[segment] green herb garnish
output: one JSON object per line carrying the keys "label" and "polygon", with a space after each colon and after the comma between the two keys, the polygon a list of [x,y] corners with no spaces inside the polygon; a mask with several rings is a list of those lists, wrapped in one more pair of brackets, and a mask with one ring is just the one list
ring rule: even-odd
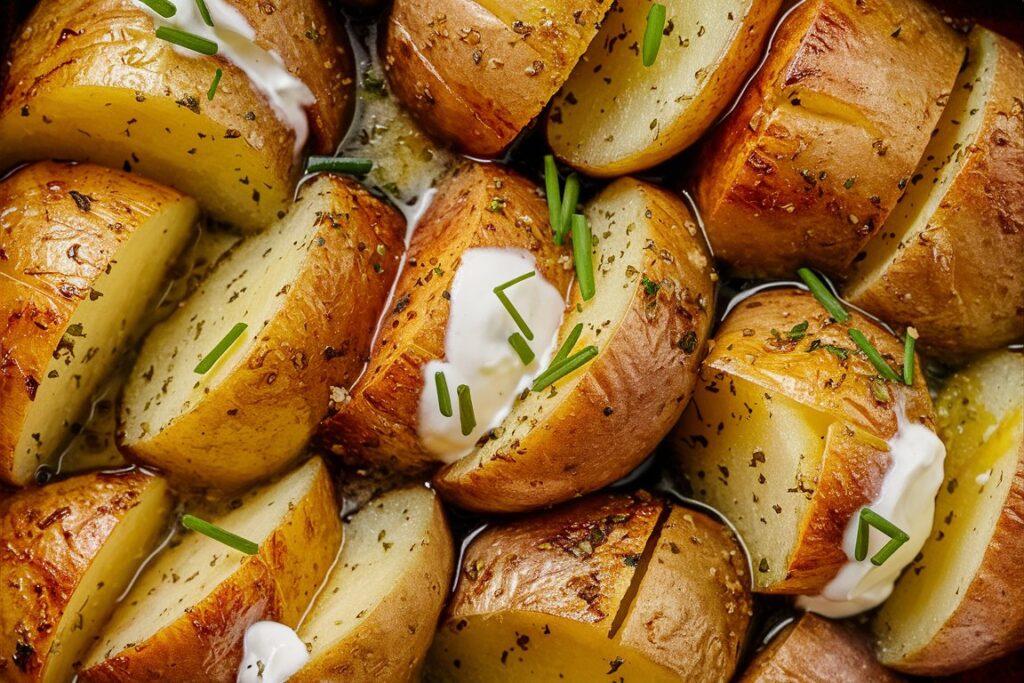
{"label": "green herb garnish", "polygon": [[849,354],[849,350],[847,349],[829,344],[824,345],[825,350],[839,358],[844,361],[848,358]]}
{"label": "green herb garnish", "polygon": [[566,233],[570,230],[572,217],[577,205],[580,187],[578,174],[572,172],[566,180],[564,191],[561,201],[559,222],[556,230],[555,239],[555,243],[559,245],[563,244]]}
{"label": "green herb garnish", "polygon": [[141,0],[144,4],[163,18],[170,18],[176,14],[176,6],[167,0]]}
{"label": "green herb garnish", "polygon": [[788,333],[789,340],[798,341],[804,338],[809,325],[808,321],[805,321],[793,326]]}
{"label": "green herb garnish", "polygon": [[646,27],[643,39],[642,50],[642,59],[645,67],[651,67],[656,60],[660,47],[665,26],[666,16],[666,8],[663,4],[654,3],[649,11],[646,21]]}
{"label": "green herb garnish", "polygon": [[590,300],[595,294],[596,290],[592,259],[592,234],[587,220],[582,214],[573,214],[572,219],[573,249],[576,274],[581,294],[584,301]]}
{"label": "green herb garnish", "polygon": [[213,101],[218,86],[223,74],[222,69],[218,68],[216,70],[214,79],[208,92],[208,100]]}
{"label": "green herb garnish", "polygon": [[509,343],[519,356],[524,365],[529,365],[535,357],[535,354],[521,334],[517,332],[511,335],[508,339]]}
{"label": "green herb garnish", "polygon": [[568,374],[574,371],[593,359],[598,353],[597,346],[587,346],[579,352],[552,365],[533,381],[532,390],[536,392],[541,391]]}
{"label": "green herb garnish", "polygon": [[206,5],[205,0],[196,0],[196,3],[199,10],[201,16],[205,24],[210,27],[214,26],[208,7]]}
{"label": "green herb garnish", "polygon": [[800,268],[797,272],[810,291],[826,310],[835,321],[842,322],[848,322],[850,317],[841,303],[824,283],[814,272],[807,268]]}
{"label": "green herb garnish", "polygon": [[856,329],[851,328],[848,333],[851,338],[881,375],[881,376],[890,381],[900,381],[899,377],[861,331]]}
{"label": "green herb garnish", "polygon": [[259,550],[258,544],[221,528],[204,520],[189,514],[184,514],[180,520],[184,527],[202,534],[243,553],[250,555],[256,554]]}
{"label": "green herb garnish", "polygon": [[907,327],[904,346],[903,382],[908,386],[913,385],[915,352],[915,346],[917,337],[917,333],[916,329],[912,327]]}
{"label": "green herb garnish", "polygon": [[200,361],[194,369],[194,372],[198,374],[204,374],[208,372],[224,354],[235,342],[247,328],[247,324],[241,322],[234,325],[224,338]]}
{"label": "green herb garnish", "polygon": [[305,171],[307,174],[320,172],[339,173],[357,175],[365,175],[373,169],[373,161],[368,159],[320,156],[312,156],[308,158]]}
{"label": "green herb garnish", "polygon": [[873,527],[890,537],[890,541],[877,553],[871,559],[871,563],[876,566],[880,566],[886,561],[905,543],[909,540],[909,535],[891,522],[870,509],[865,507],[861,509],[855,547],[855,559],[862,562],[867,556],[869,536],[869,527]]}
{"label": "green herb garnish", "polygon": [[654,296],[660,290],[660,285],[656,282],[652,280],[645,274],[641,279],[641,283],[647,295]]}
{"label": "green herb garnish", "polygon": [[574,327],[554,357],[551,362],[551,367],[568,357],[578,341],[583,329],[582,323],[578,323]]}
{"label": "green herb garnish", "polygon": [[444,417],[452,417],[453,411],[450,393],[444,372],[435,372],[435,384],[438,398],[439,410]]}
{"label": "green herb garnish", "polygon": [[458,386],[457,391],[460,412],[461,430],[464,436],[471,434],[476,425],[475,415],[469,385],[463,384]]}
{"label": "green herb garnish", "polygon": [[156,31],[156,37],[166,41],[208,56],[218,53],[218,47],[216,43],[191,33],[167,26],[161,26]]}
{"label": "green herb garnish", "polygon": [[549,210],[549,218],[552,229],[556,236],[560,233],[561,209],[561,203],[560,180],[556,164],[553,155],[546,155],[544,161],[544,170],[546,194],[547,202]]}
{"label": "green herb garnish", "polygon": [[493,291],[514,321],[525,338],[532,341],[534,339],[534,335],[521,315],[512,303],[505,292],[505,290],[519,283],[536,275],[536,271],[531,271],[526,273],[495,287]]}

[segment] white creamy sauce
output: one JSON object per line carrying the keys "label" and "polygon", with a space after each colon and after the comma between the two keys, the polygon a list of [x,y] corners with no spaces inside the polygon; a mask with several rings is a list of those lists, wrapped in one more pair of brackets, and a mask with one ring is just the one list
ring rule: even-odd
{"label": "white creamy sauce", "polygon": [[797,602],[798,606],[830,618],[842,618],[874,608],[888,598],[900,573],[916,556],[931,533],[935,498],[944,476],[945,448],[938,436],[924,425],[909,422],[902,403],[897,407],[898,431],[889,441],[891,464],[884,477],[879,497],[868,507],[906,532],[910,538],[881,566],[874,566],[870,560],[890,539],[887,535],[870,526],[868,554],[863,561],[857,561],[854,556],[860,511],[854,514],[845,531],[843,544],[848,560],[819,596],[801,596]]}
{"label": "white creamy sauce", "polygon": [[[535,336],[528,344],[536,356],[528,366],[524,364],[507,339],[520,329],[494,292],[494,288],[528,272],[536,271],[535,259],[526,251],[508,248],[473,248],[463,254],[450,293],[450,310],[445,339],[445,361],[430,361],[424,368],[424,385],[419,404],[419,434],[425,447],[444,462],[452,462],[469,453],[481,436],[499,425],[508,414],[518,394],[529,387],[533,379],[546,369],[554,352],[565,306],[564,296],[539,273],[508,288],[505,293]],[[469,386],[477,425],[467,436],[462,434],[457,387],[462,384]],[[435,375],[438,371],[445,374],[452,405],[452,417],[445,417],[440,410]]]}
{"label": "white creamy sauce", "polygon": [[[229,61],[243,71],[256,89],[265,95],[279,119],[295,132],[294,152],[296,156],[302,151],[308,138],[309,126],[305,108],[315,104],[316,99],[311,90],[299,79],[290,73],[277,52],[264,50],[255,43],[255,31],[243,16],[225,0],[205,0],[214,26],[206,26],[195,0],[178,0],[175,4],[177,11],[172,17],[165,19],[138,0],[133,3],[152,17],[156,26],[168,26],[185,31],[214,42],[219,46],[217,55]],[[169,43],[180,54],[195,58],[203,57],[198,52]],[[196,84],[204,87],[209,84]]]}
{"label": "white creamy sauce", "polygon": [[236,679],[237,683],[283,683],[305,665],[310,657],[305,645],[292,628],[274,621],[260,621],[249,626],[244,637],[244,654]]}
{"label": "white creamy sauce", "polygon": [[980,474],[975,477],[975,483],[981,486],[987,484],[991,477],[993,471],[991,468],[986,471]]}

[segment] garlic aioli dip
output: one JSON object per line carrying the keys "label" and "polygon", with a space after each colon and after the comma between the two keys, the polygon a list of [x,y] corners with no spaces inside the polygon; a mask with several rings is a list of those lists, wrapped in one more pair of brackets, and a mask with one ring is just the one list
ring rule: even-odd
{"label": "garlic aioli dip", "polygon": [[[135,5],[149,14],[157,27],[168,26],[185,31],[214,42],[218,45],[217,55],[229,61],[243,71],[257,90],[264,94],[280,120],[295,132],[294,155],[298,155],[305,146],[309,133],[309,125],[305,108],[316,104],[316,97],[302,81],[289,72],[279,54],[259,47],[254,41],[256,33],[241,13],[224,0],[205,0],[214,26],[210,27],[204,21],[194,0],[181,0],[175,3],[177,10],[173,16],[166,19],[138,0],[133,0]],[[194,58],[202,56],[191,50],[169,43],[179,54]]]}
{"label": "garlic aioli dip", "polygon": [[890,540],[888,536],[873,527],[869,527],[869,544],[866,558],[860,562],[855,559],[855,545],[860,516],[860,509],[852,516],[844,533],[843,547],[848,559],[846,563],[818,596],[800,596],[797,601],[798,606],[830,618],[842,618],[872,609],[888,598],[900,573],[916,556],[931,533],[934,513],[935,498],[944,476],[945,447],[937,435],[922,424],[909,422],[901,400],[896,410],[898,425],[897,433],[888,440],[891,464],[884,477],[879,497],[867,507],[890,521],[909,535],[909,539],[879,567],[871,564],[871,558]]}
{"label": "garlic aioli dip", "polygon": [[[537,271],[534,257],[527,251],[510,248],[473,248],[463,253],[450,293],[450,310],[445,337],[445,360],[428,362],[423,371],[424,384],[419,403],[418,432],[424,446],[446,464],[455,461],[471,452],[476,442],[491,429],[498,427],[508,414],[515,400],[547,366],[554,351],[565,307],[564,296]],[[505,293],[535,336],[528,344],[536,356],[528,366],[524,364],[508,340],[519,328],[493,290],[497,287],[532,270],[537,274],[506,289]],[[462,434],[457,387],[462,384],[469,386],[477,425],[467,436]],[[445,417],[440,411],[435,375],[444,372],[451,399],[453,416]]]}
{"label": "garlic aioli dip", "polygon": [[274,621],[260,621],[249,626],[244,635],[244,655],[237,674],[236,683],[283,683],[305,665],[310,657],[305,645],[292,628]]}

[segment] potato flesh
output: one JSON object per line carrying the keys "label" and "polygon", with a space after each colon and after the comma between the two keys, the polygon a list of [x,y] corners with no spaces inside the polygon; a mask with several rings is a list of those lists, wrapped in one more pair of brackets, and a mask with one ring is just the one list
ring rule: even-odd
{"label": "potato flesh", "polygon": [[69,437],[71,425],[82,418],[99,385],[115,363],[132,345],[132,334],[165,282],[167,269],[186,240],[193,233],[194,205],[182,199],[138,226],[112,259],[110,271],[100,275],[92,289],[96,297],[90,296],[77,307],[59,348],[55,351],[23,425],[16,453],[14,477],[20,481],[30,480],[38,466],[51,460]]}

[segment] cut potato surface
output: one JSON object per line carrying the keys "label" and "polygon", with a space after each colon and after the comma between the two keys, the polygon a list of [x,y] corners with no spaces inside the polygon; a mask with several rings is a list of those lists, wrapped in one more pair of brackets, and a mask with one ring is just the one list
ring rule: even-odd
{"label": "cut potato surface", "polygon": [[942,118],[905,195],[880,232],[867,246],[865,258],[858,263],[844,293],[847,299],[894,324],[915,326],[923,349],[941,355],[962,354],[999,347],[1024,339],[1024,270],[1020,267],[1024,251],[1024,118],[1021,114],[1021,94],[1024,90],[1024,55],[1020,46],[979,26],[969,36],[968,60],[957,81]]}
{"label": "cut potato surface", "polygon": [[198,211],[195,202],[168,188],[131,175],[94,166],[42,162],[24,168],[0,182],[0,315],[6,324],[0,332],[0,479],[19,486],[31,482],[39,466],[50,464],[86,414],[95,390],[120,357],[131,349],[141,317],[153,306],[175,257],[193,233]]}
{"label": "cut potato surface", "polygon": [[[360,372],[402,254],[403,220],[399,214],[352,181],[324,175],[304,187],[294,209],[270,231],[250,238],[227,255],[205,282],[168,320],[155,327],[145,342],[125,390],[120,413],[120,446],[132,457],[194,484],[235,488],[278,472],[299,454],[328,408],[333,387],[347,388]],[[195,372],[197,366],[239,322],[248,327],[205,375]]]}
{"label": "cut potato surface", "polygon": [[666,25],[657,59],[651,67],[644,67],[637,45],[642,43],[652,0],[621,0],[613,6],[589,48],[554,100],[546,122],[547,139],[554,153],[565,162],[591,175],[613,176],[645,169],[664,161],[691,145],[730,104],[761,55],[761,50],[780,5],[780,0],[670,0],[666,2]]}
{"label": "cut potato surface", "polygon": [[70,680],[85,651],[93,642],[137,570],[166,527],[172,500],[164,480],[135,470],[83,475],[15,494],[0,505],[0,633],[0,679],[15,682],[61,683]]}
{"label": "cut potato surface", "polygon": [[342,539],[342,527],[330,477],[322,461],[315,458],[275,483],[247,493],[231,511],[209,522],[259,544],[259,552],[250,557],[202,534],[186,532],[148,566],[113,615],[104,632],[84,662],[80,674],[81,681],[129,682],[167,680],[233,681],[242,658],[243,636],[248,626],[264,619],[295,627],[333,563]]}
{"label": "cut potato surface", "polygon": [[714,268],[698,226],[681,198],[648,183],[628,178],[615,181],[585,208],[592,232],[596,296],[585,303],[574,286],[560,334],[560,345],[578,323],[584,328],[575,348],[597,345],[598,356],[545,391],[528,393],[480,449],[441,471],[433,480],[443,496],[468,509],[505,512],[538,508],[596,490],[624,476],[639,464],[670,430],[690,398],[713,318]]}
{"label": "cut potato surface", "polygon": [[912,177],[960,68],[964,53],[962,39],[946,26],[939,12],[920,0],[811,0],[796,7],[779,26],[766,61],[732,113],[707,141],[698,172],[697,199],[715,255],[741,277],[790,277],[800,265],[810,265],[835,275],[844,275],[869,238],[878,231]]}
{"label": "cut potato surface", "polygon": [[[58,158],[94,162],[141,173],[196,197],[211,215],[249,230],[266,228],[290,203],[301,162],[293,153],[296,132],[282,122],[264,94],[253,86],[244,72],[224,58],[181,53],[155,36],[153,19],[137,4],[123,0],[42,0],[9,51],[11,66],[0,91],[0,170],[24,160]],[[317,101],[308,111],[313,150],[320,153],[333,153],[347,125],[351,102],[352,59],[345,35],[320,1],[292,0],[267,13],[254,3],[228,0],[254,30],[256,46],[278,53],[287,69],[310,88]],[[207,94],[218,68],[224,72],[213,100]]]}
{"label": "cut potato surface", "polygon": [[512,681],[535,680],[597,681],[728,681],[734,670],[749,620],[751,608],[745,557],[728,530],[700,514],[639,494],[597,496],[547,514],[483,531],[467,548],[453,600],[432,648],[425,673],[428,681]]}
{"label": "cut potato surface", "polygon": [[946,675],[980,665],[1024,646],[1024,615],[1021,610],[1021,588],[1024,582],[1024,358],[1020,353],[1002,351],[985,356],[951,379],[936,402],[939,432],[947,446],[946,482],[937,499],[933,534],[877,616],[874,625],[881,662],[898,669],[919,675]]}
{"label": "cut potato surface", "polygon": [[451,585],[454,559],[453,542],[438,498],[425,487],[417,487],[392,492],[371,502],[356,514],[346,528],[346,540],[338,562],[300,628],[299,637],[310,645],[310,661],[289,680],[295,683],[403,681],[412,679],[431,643],[437,621]]}

